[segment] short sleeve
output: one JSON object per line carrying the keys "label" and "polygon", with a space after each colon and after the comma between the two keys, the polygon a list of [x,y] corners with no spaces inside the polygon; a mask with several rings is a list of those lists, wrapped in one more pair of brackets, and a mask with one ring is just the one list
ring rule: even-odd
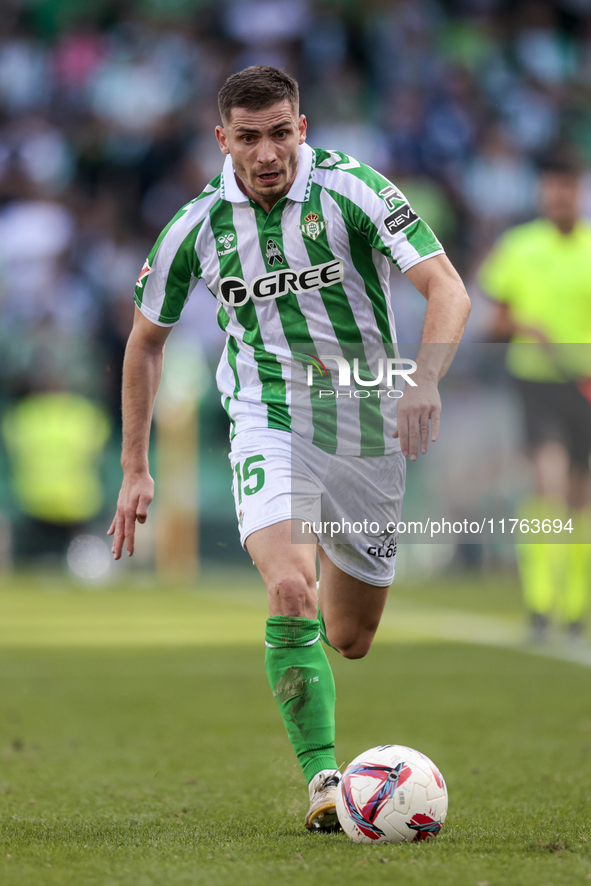
{"label": "short sleeve", "polygon": [[374,211],[375,232],[370,229],[368,236],[372,246],[392,260],[403,273],[412,267],[425,259],[444,252],[443,247],[427,223],[420,218],[397,187],[388,182],[377,195],[382,199]]}
{"label": "short sleeve", "polygon": [[367,239],[371,246],[393,261],[400,270],[404,272],[425,259],[444,252],[443,247],[431,229],[415,212],[402,192],[391,182],[375,170],[344,155],[338,155],[344,159],[331,170],[334,182],[327,181],[327,188],[340,205],[349,223]]}
{"label": "short sleeve", "polygon": [[203,221],[196,225],[189,210],[191,203],[178,213],[161,233],[142,268],[135,287],[134,300],[141,312],[153,323],[163,326],[169,326],[178,322],[183,308],[200,276],[200,266],[196,250],[196,239]]}

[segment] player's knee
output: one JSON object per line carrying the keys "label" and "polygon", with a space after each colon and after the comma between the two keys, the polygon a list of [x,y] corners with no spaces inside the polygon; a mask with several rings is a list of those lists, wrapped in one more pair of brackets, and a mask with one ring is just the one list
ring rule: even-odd
{"label": "player's knee", "polygon": [[269,605],[270,611],[285,616],[315,618],[317,611],[317,604],[316,587],[314,577],[310,579],[304,573],[283,577],[273,582],[268,588]]}
{"label": "player's knee", "polygon": [[341,648],[337,647],[342,656],[350,660],[360,659],[366,656],[370,649],[371,643],[367,644],[356,644],[350,647],[343,647]]}
{"label": "player's knee", "polygon": [[370,650],[374,635],[372,631],[371,635],[366,633],[342,637],[340,642],[334,642],[333,644],[339,653],[345,658],[353,660],[364,658]]}

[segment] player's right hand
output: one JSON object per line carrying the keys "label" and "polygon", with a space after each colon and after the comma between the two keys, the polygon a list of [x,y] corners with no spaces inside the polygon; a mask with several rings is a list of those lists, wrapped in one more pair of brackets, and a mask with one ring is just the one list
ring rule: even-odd
{"label": "player's right hand", "polygon": [[405,457],[409,456],[411,461],[416,461],[420,449],[421,454],[426,454],[428,450],[429,436],[432,443],[438,439],[440,423],[441,407],[441,401],[436,380],[420,379],[418,385],[413,387],[406,385],[403,397],[397,401],[397,429],[392,436],[400,440],[401,450]]}
{"label": "player's right hand", "polygon": [[154,482],[149,472],[139,474],[125,475],[118,499],[116,513],[107,534],[113,536],[112,552],[115,560],[120,559],[125,544],[129,556],[133,556],[135,539],[135,522],[146,523],[148,507],[154,497]]}

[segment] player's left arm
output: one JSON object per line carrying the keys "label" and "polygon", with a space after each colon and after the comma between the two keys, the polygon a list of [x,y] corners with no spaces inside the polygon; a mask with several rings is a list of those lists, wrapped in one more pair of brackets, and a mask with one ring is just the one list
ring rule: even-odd
{"label": "player's left arm", "polygon": [[406,385],[404,395],[397,403],[397,430],[393,437],[399,437],[403,454],[414,461],[418,457],[419,445],[422,455],[428,451],[429,435],[432,442],[437,439],[439,432],[441,405],[438,384],[452,362],[466,324],[470,309],[470,300],[462,281],[449,260],[443,253],[414,264],[405,274],[426,299],[427,303],[421,345],[416,359],[417,369],[412,377],[417,387]]}

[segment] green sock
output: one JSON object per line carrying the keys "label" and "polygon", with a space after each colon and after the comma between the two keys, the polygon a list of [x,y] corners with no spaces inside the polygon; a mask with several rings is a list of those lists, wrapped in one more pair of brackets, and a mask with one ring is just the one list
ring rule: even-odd
{"label": "green sock", "polygon": [[324,650],[319,641],[320,627],[317,619],[278,616],[267,619],[265,636],[266,646],[265,665],[270,685],[277,703],[290,740],[308,782],[321,770],[338,768],[334,754],[335,740],[335,687],[332,672]]}

